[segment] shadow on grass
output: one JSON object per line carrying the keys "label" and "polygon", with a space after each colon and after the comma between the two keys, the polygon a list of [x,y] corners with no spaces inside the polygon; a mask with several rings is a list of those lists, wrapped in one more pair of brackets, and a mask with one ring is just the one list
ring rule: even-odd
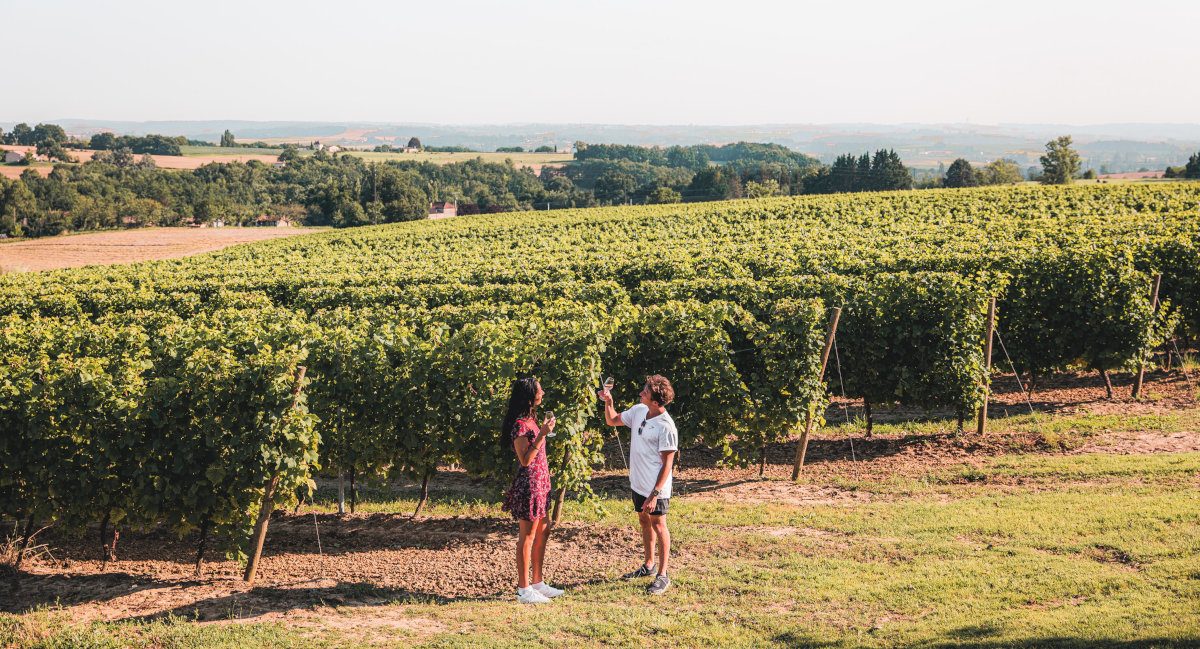
{"label": "shadow on grass", "polygon": [[196,581],[164,581],[149,577],[122,572],[110,572],[99,574],[59,574],[43,575],[29,573],[21,570],[5,581],[6,590],[0,594],[0,611],[18,614],[24,614],[45,606],[68,605],[86,602],[99,602],[164,587],[198,585]]}
{"label": "shadow on grass", "polygon": [[[440,552],[483,544],[514,543],[518,532],[517,523],[509,518],[489,517],[412,517],[407,514],[374,513],[342,516],[334,514],[312,513],[289,514],[277,511],[272,517],[262,556],[293,555],[307,557],[318,554],[331,558],[383,551],[413,549]],[[105,584],[116,581],[125,589],[120,594],[161,587],[165,584],[190,586],[202,583],[178,578],[166,581],[115,571],[96,574],[80,574],[73,571],[42,575],[18,570],[6,581],[17,586],[9,590],[19,603],[20,593],[53,592],[68,598],[106,591]],[[146,531],[122,530],[118,559],[125,561],[151,561],[172,565],[175,574],[191,574],[199,535],[194,532],[181,538],[168,529],[156,527]],[[43,536],[50,551],[60,561],[88,561],[98,557],[94,530],[83,538],[51,531]],[[577,544],[590,540],[594,534],[592,528],[564,522],[551,530],[551,539],[566,544]],[[0,583],[0,610],[12,606],[12,599],[5,596],[4,583]],[[210,549],[206,565],[211,571],[219,553]],[[219,544],[219,540],[210,538],[210,548]]]}
{"label": "shadow on grass", "polygon": [[[148,622],[173,616],[196,620],[237,619],[256,617],[264,614],[329,606],[365,607],[392,604],[444,604],[452,602],[496,600],[499,596],[470,597],[466,596],[448,597],[436,594],[382,587],[369,583],[327,579],[258,587],[192,600],[169,609],[161,609],[145,615],[131,615],[118,621]],[[229,581],[212,582],[205,580],[166,580],[120,572],[88,575],[37,575],[22,573],[6,597],[0,598],[0,611],[21,615],[46,607],[104,603],[141,592],[211,587],[229,588]]]}
{"label": "shadow on grass", "polygon": [[257,587],[244,592],[238,592],[196,600],[173,608],[146,615],[130,616],[121,620],[142,623],[164,619],[172,616],[199,620],[250,619],[273,613],[286,613],[292,611],[310,611],[318,607],[363,608],[399,604],[430,604],[443,605],[453,602],[477,602],[498,600],[501,596],[469,597],[463,596],[450,598],[435,594],[381,587],[365,582],[338,581],[332,584],[313,584],[307,582],[291,585]]}

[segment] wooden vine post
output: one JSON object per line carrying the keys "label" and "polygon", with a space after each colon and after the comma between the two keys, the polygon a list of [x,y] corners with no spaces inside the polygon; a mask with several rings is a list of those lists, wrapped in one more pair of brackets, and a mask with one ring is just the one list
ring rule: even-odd
{"label": "wooden vine post", "polygon": [[[558,524],[560,520],[561,512],[567,490],[566,486],[562,486],[558,492],[553,505],[549,526],[552,527]],[[572,449],[568,447],[565,453],[563,464],[564,468],[571,460]]]}
{"label": "wooden vine post", "polygon": [[[270,516],[273,510],[273,500],[280,478],[280,468],[278,463],[264,493],[259,513],[252,538],[252,551],[244,575],[244,581],[250,584],[254,582],[268,526]],[[298,403],[302,382],[306,372],[306,367],[300,365],[297,369],[293,406],[294,409]]]}
{"label": "wooden vine post", "polygon": [[[811,405],[806,414],[804,430],[796,450],[792,477],[793,481],[797,480],[804,462],[809,438],[815,414]],[[822,381],[834,340],[841,311],[840,307],[834,307],[831,313],[825,345],[822,355],[821,367],[817,382]]]}
{"label": "wooden vine post", "polygon": [[[1132,392],[1132,397],[1136,399],[1140,397],[1142,387],[1144,382],[1145,364],[1145,358],[1141,358],[1139,362],[1138,372]],[[1160,272],[1154,276],[1152,292],[1152,309],[1153,313],[1157,314],[1159,305],[1159,294],[1162,276]]]}
{"label": "wooden vine post", "polygon": [[984,388],[984,394],[983,403],[979,410],[977,426],[977,434],[982,436],[985,432],[990,394],[990,381],[992,350],[996,305],[996,297],[989,298],[987,321],[986,320],[984,353],[985,357]]}

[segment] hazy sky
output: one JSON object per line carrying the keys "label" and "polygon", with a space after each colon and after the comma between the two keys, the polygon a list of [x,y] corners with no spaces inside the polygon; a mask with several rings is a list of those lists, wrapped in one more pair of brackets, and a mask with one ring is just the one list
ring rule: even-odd
{"label": "hazy sky", "polygon": [[1196,48],[1200,1],[1038,2],[766,2],[755,0],[570,2],[431,0],[419,2],[331,1],[0,0],[0,31],[6,62],[0,93],[0,121],[37,121],[73,117],[118,120],[222,119],[417,122],[460,124],[532,122],[633,124],[876,123],[926,122],[1020,123],[1200,122],[1200,48]]}

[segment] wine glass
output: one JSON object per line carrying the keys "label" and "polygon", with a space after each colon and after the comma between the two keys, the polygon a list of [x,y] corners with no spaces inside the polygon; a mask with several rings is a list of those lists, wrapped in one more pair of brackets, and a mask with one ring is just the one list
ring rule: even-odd
{"label": "wine glass", "polygon": [[[545,412],[544,420],[556,419],[555,414],[553,410],[549,410]],[[552,430],[546,434],[546,437],[555,437],[556,433]]]}
{"label": "wine glass", "polygon": [[615,383],[614,378],[610,376],[605,379],[603,387],[604,392],[610,393]]}

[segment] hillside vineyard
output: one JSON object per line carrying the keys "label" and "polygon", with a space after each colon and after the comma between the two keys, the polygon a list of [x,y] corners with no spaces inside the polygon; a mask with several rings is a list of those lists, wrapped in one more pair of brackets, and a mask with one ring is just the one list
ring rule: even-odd
{"label": "hillside vineyard", "polygon": [[[549,449],[558,485],[584,492],[602,440],[594,393],[602,375],[618,376],[617,401],[630,402],[646,373],[663,373],[674,382],[681,443],[717,447],[733,462],[747,461],[767,443],[781,440],[843,387],[836,376],[818,378],[830,307],[842,307],[837,333],[838,360],[846,396],[871,402],[973,413],[985,396],[984,330],[987,299],[998,298],[997,327],[1018,370],[1033,376],[1074,366],[1109,372],[1131,369],[1168,338],[1200,334],[1200,184],[1173,184],[989,189],[845,195],[476,216],[315,234],[248,245],[181,260],[3,276],[0,291],[0,514],[81,529],[91,521],[140,526],[163,520],[182,533],[195,529],[220,534],[233,554],[244,550],[263,491],[274,485],[277,505],[304,493],[314,469],[423,479],[447,463],[503,479],[513,468],[498,431],[512,378],[531,372],[547,386],[546,408],[559,413],[559,435]],[[1153,275],[1161,273],[1160,306],[1151,301]]]}

